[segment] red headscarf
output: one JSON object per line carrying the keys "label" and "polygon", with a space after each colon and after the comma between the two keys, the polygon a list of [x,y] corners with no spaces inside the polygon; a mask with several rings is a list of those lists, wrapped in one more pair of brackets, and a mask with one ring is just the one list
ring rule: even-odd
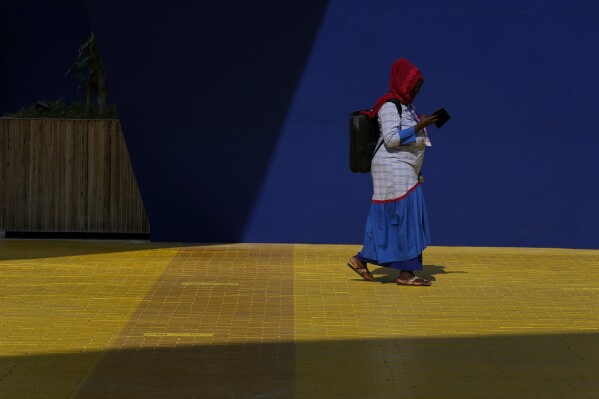
{"label": "red headscarf", "polygon": [[363,112],[365,114],[372,118],[376,117],[383,104],[394,98],[399,100],[402,104],[407,105],[412,103],[413,99],[411,94],[414,88],[416,87],[420,80],[423,80],[421,72],[411,62],[404,58],[402,58],[395,61],[392,66],[390,84],[390,91],[378,99],[372,110]]}

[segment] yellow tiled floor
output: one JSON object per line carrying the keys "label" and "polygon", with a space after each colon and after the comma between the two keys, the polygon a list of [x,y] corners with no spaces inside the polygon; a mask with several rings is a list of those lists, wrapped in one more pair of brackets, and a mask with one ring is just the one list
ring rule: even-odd
{"label": "yellow tiled floor", "polygon": [[371,267],[377,283],[363,281],[345,265],[359,246],[247,244],[180,246],[138,242],[21,240],[0,240],[0,398],[458,398],[599,398],[599,251],[547,249],[430,247],[424,254],[425,267],[421,275],[434,281],[433,287],[398,287],[394,270]]}

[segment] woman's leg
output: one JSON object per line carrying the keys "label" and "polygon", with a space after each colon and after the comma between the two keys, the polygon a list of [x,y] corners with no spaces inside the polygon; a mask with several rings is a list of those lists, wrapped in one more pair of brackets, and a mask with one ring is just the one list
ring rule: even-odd
{"label": "woman's leg", "polygon": [[[370,259],[363,257],[360,252],[353,258],[364,264],[364,267],[368,263],[400,270],[400,275],[397,280],[397,284],[402,285],[429,286],[433,284],[425,279],[415,276],[414,271],[418,271],[423,269],[422,254],[420,254],[415,258],[404,261],[399,261],[387,263],[379,263],[375,260]],[[372,274],[368,273],[372,276]],[[370,281],[374,281],[374,279]]]}
{"label": "woman's leg", "polygon": [[404,273],[404,271],[413,273],[413,271],[418,271],[422,270],[423,266],[422,261],[422,254],[420,254],[416,257],[408,260],[402,261],[392,262],[389,267],[400,270]]}
{"label": "woman's leg", "polygon": [[414,271],[422,270],[423,267],[422,262],[422,254],[419,254],[418,257],[405,261],[393,262],[392,267],[400,270],[400,275],[397,281],[397,285],[408,285],[425,286],[429,286],[433,283],[425,279],[418,277],[414,274]]}
{"label": "woman's leg", "polygon": [[368,262],[363,260],[358,254],[350,259],[347,265],[355,272],[359,275],[365,280],[373,282],[375,281],[374,277],[367,267]]}

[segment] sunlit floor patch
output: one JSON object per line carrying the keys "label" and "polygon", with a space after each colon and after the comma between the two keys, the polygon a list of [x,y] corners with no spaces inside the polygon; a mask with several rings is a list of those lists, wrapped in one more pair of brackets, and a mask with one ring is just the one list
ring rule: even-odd
{"label": "sunlit floor patch", "polygon": [[[103,355],[102,351],[109,349],[154,282],[162,273],[178,250],[161,245],[116,242],[20,240],[2,240],[0,246],[0,354],[0,398],[67,398],[77,394],[87,376],[92,372]],[[82,354],[66,356],[62,354]]]}
{"label": "sunlit floor patch", "polygon": [[167,332],[165,333],[145,333],[144,336],[147,337],[213,337],[214,334],[210,333],[191,333],[171,332]]}

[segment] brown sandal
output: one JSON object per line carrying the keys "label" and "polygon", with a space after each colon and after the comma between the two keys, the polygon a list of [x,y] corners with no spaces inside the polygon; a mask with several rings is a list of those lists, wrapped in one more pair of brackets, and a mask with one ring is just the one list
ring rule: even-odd
{"label": "brown sandal", "polygon": [[367,268],[367,264],[363,262],[355,256],[349,260],[347,264],[352,270],[362,277],[365,281],[375,282],[374,276],[372,274]]}
{"label": "brown sandal", "polygon": [[412,276],[412,277],[406,280],[407,279],[402,279],[398,278],[397,281],[397,285],[418,286],[431,286],[432,282],[422,278],[415,275]]}

